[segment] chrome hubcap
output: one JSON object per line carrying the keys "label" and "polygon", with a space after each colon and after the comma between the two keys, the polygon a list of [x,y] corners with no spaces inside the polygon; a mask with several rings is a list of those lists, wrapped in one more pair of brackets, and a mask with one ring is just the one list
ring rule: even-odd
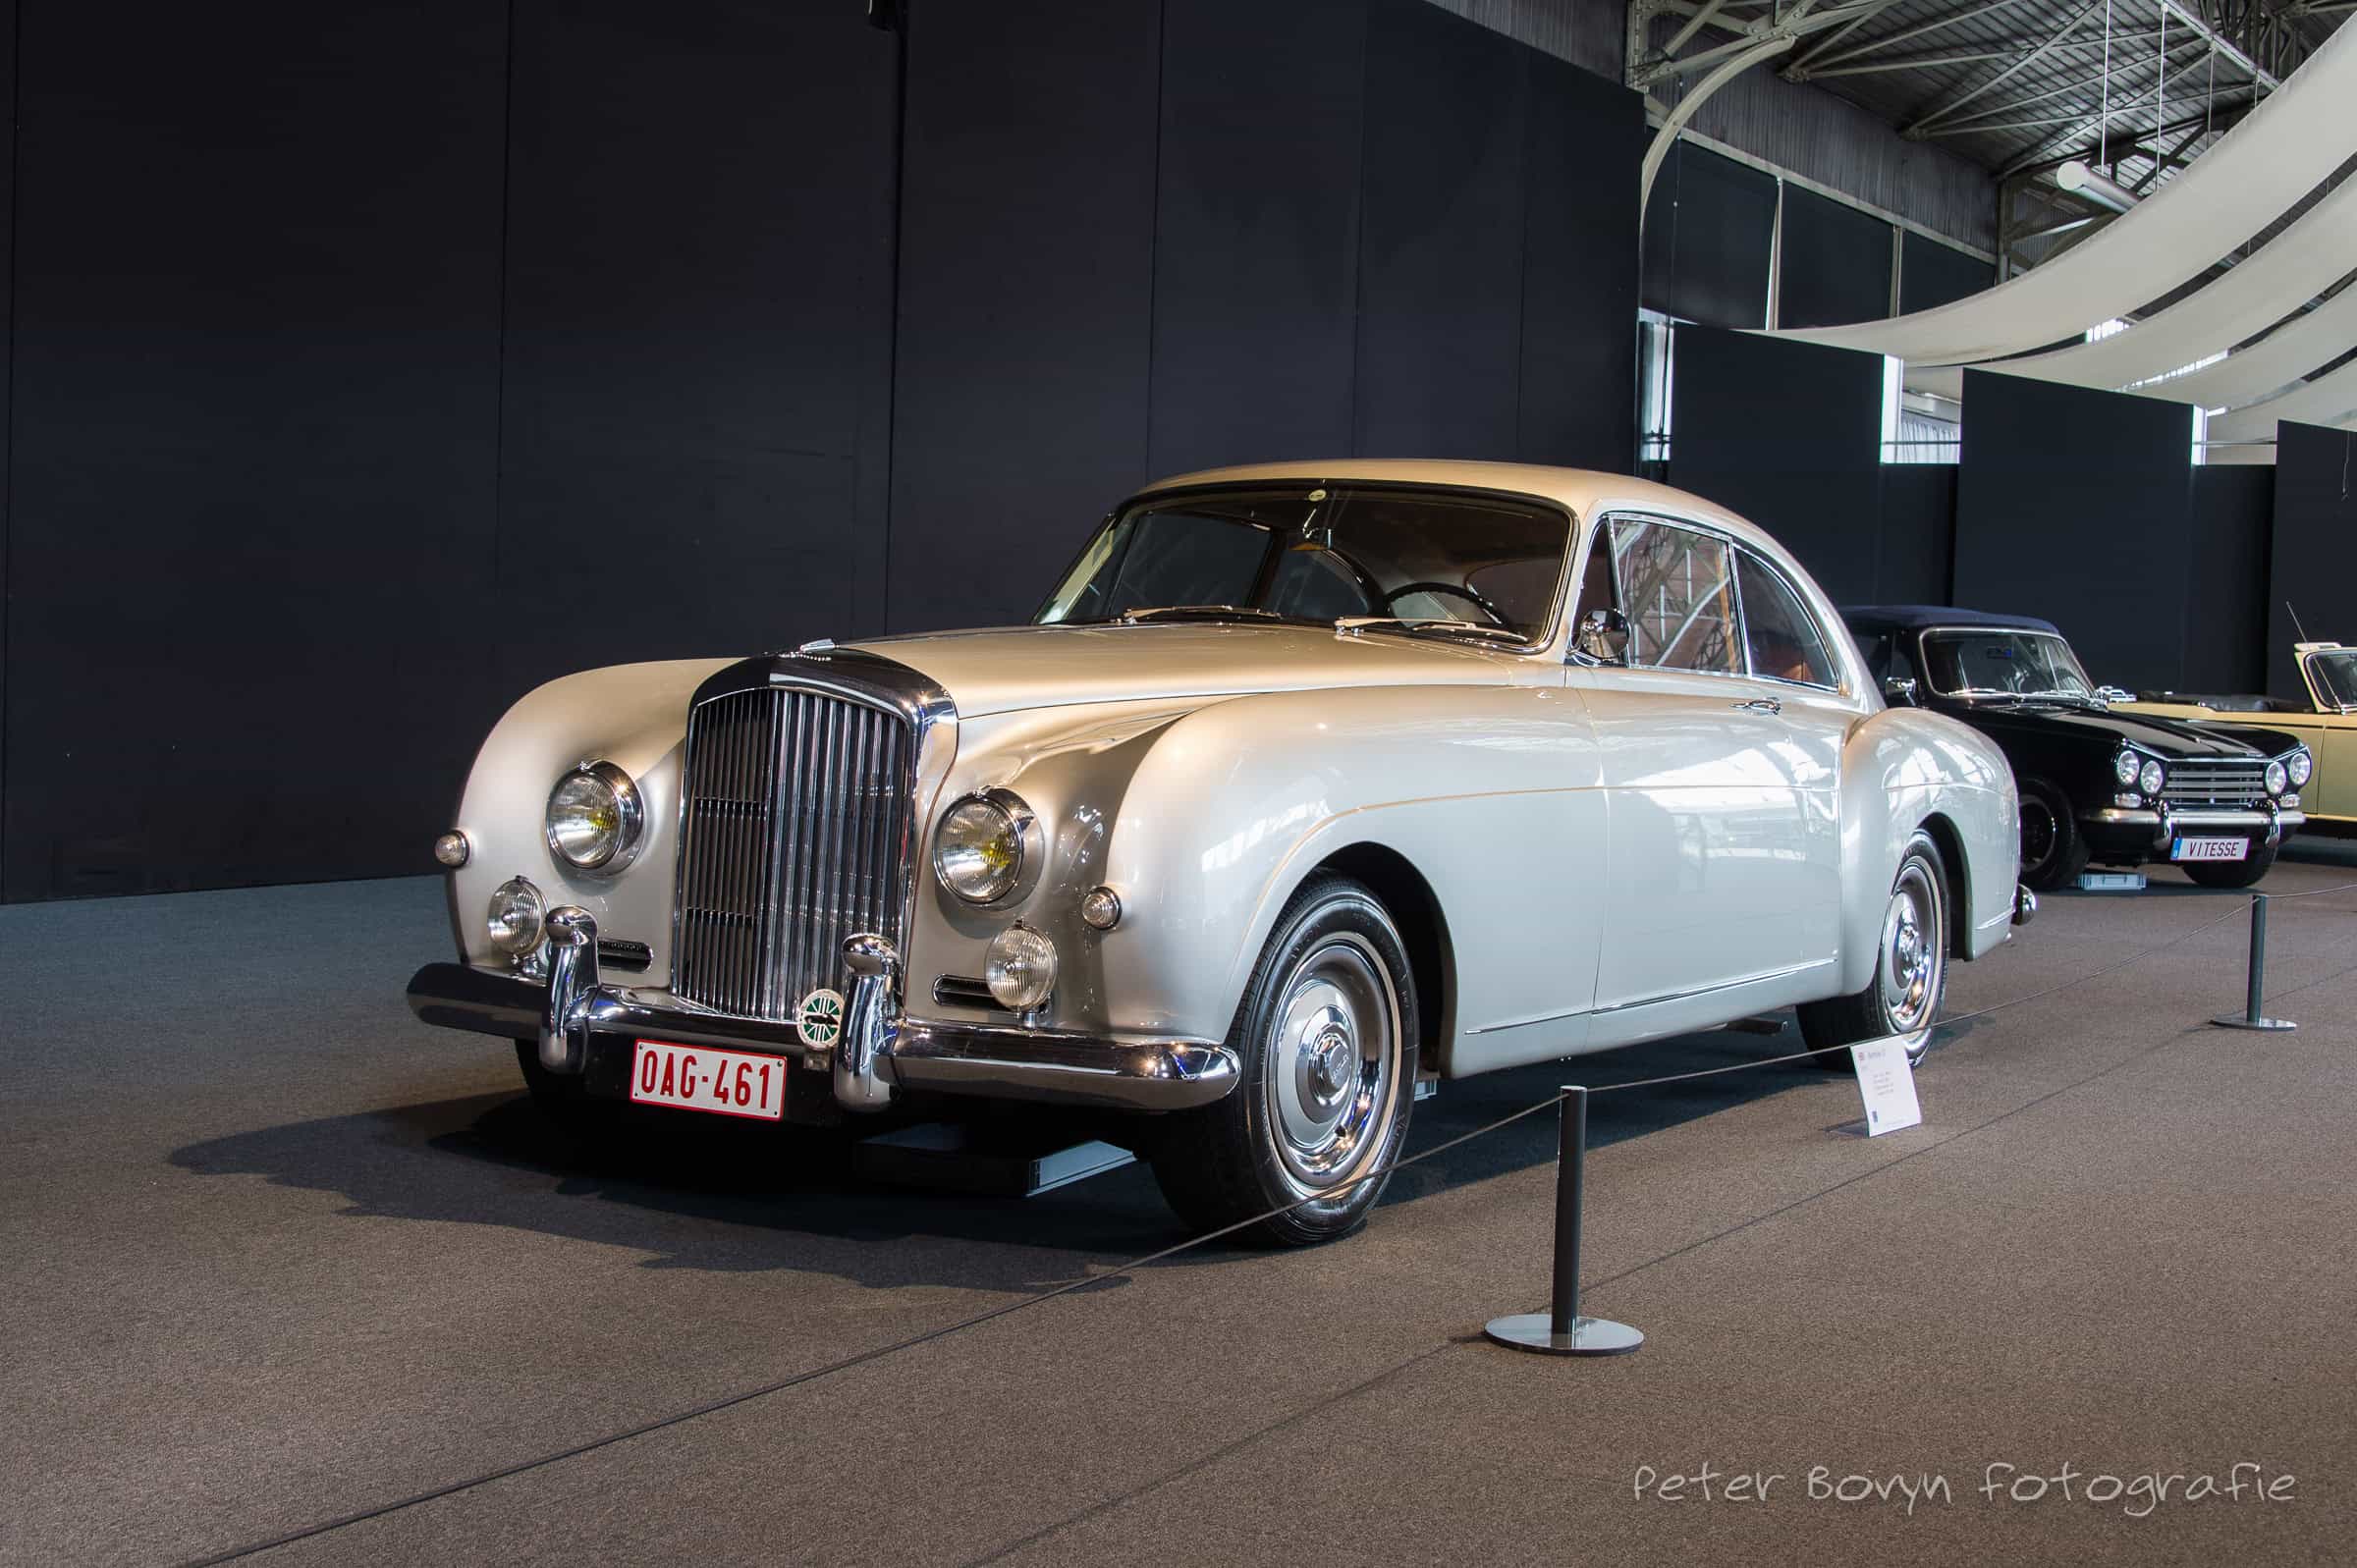
{"label": "chrome hubcap", "polygon": [[1388,973],[1368,944],[1355,934],[1340,934],[1321,943],[1298,962],[1289,977],[1269,1043],[1264,1083],[1278,1157],[1291,1181],[1305,1196],[1359,1174],[1387,1118],[1396,1087],[1399,1021],[1398,1000]]}
{"label": "chrome hubcap", "polygon": [[1929,870],[1918,860],[1910,860],[1902,871],[1891,898],[1882,937],[1881,993],[1887,1024],[1893,1035],[1926,1027],[1937,1007],[1944,974],[1946,949],[1944,920],[1937,887]]}

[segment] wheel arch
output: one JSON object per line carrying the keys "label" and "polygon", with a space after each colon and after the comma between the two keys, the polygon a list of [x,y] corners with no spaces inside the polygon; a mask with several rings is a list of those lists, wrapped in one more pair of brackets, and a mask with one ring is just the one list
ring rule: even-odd
{"label": "wheel arch", "polygon": [[1968,934],[1971,928],[1971,869],[1960,833],[1955,824],[1942,812],[1934,811],[1926,816],[1919,826],[1932,841],[1942,861],[1945,876],[1949,956],[1968,960],[1972,957]]}
{"label": "wheel arch", "polygon": [[1363,884],[1376,895],[1396,924],[1409,959],[1417,1000],[1417,1031],[1420,1058],[1427,1070],[1445,1070],[1443,1056],[1453,1037],[1456,996],[1454,956],[1446,914],[1429,882],[1407,857],[1389,845],[1364,839],[1335,850],[1319,861],[1309,874],[1336,873]]}

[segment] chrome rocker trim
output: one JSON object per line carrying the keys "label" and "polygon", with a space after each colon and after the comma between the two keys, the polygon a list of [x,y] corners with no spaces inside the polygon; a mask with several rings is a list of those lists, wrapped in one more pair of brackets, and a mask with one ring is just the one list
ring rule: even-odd
{"label": "chrome rocker trim", "polygon": [[1113,1037],[1076,1032],[900,1017],[901,966],[898,954],[879,937],[857,936],[845,945],[850,996],[842,1036],[830,1051],[807,1048],[793,1022],[746,1019],[704,1011],[662,991],[608,986],[597,980],[595,919],[571,906],[551,913],[550,926],[565,933],[565,945],[546,984],[455,962],[427,963],[411,980],[407,993],[412,1014],[428,1024],[514,1039],[538,1039],[539,1060],[552,1072],[579,1072],[591,1035],[661,1040],[780,1055],[832,1073],[836,1097],[849,1110],[883,1109],[898,1088],[1131,1110],[1175,1110],[1215,1102],[1233,1090],[1240,1072],[1235,1054],[1220,1044],[1192,1039]]}

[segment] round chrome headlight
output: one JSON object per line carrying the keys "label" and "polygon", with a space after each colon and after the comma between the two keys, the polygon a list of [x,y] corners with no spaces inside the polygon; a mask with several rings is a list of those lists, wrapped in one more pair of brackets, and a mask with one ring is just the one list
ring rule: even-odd
{"label": "round chrome headlight", "polygon": [[2138,782],[2140,760],[2135,753],[2123,749],[2114,757],[2114,777],[2121,785],[2132,786]]}
{"label": "round chrome headlight", "polygon": [[1004,898],[1015,890],[1024,875],[1025,837],[1032,820],[1028,807],[1009,791],[994,789],[966,796],[953,804],[940,821],[934,839],[932,862],[941,885],[966,903],[988,904]]}
{"label": "round chrome headlight", "polygon": [[606,875],[618,874],[634,859],[643,838],[644,812],[639,792],[628,773],[610,762],[597,761],[571,770],[558,781],[549,797],[545,817],[545,838],[553,855],[576,870]]}
{"label": "round chrome headlight", "polygon": [[1050,937],[1018,923],[998,934],[985,952],[985,981],[994,999],[1011,1012],[1028,1012],[1043,1003],[1053,992],[1058,968],[1058,952]]}
{"label": "round chrome headlight", "polygon": [[2156,796],[2160,794],[2165,780],[2165,770],[2158,760],[2145,760],[2141,767],[2138,779],[2139,786],[2146,795]]}
{"label": "round chrome headlight", "polygon": [[522,956],[537,947],[542,938],[545,911],[544,901],[537,888],[526,879],[515,878],[499,886],[492,894],[486,911],[485,930],[490,943],[498,949],[513,956]]}
{"label": "round chrome headlight", "polygon": [[2280,761],[2270,761],[2267,765],[2264,776],[2267,792],[2271,795],[2281,795],[2289,785],[2289,777],[2285,764]]}
{"label": "round chrome headlight", "polygon": [[2296,786],[2306,784],[2313,773],[2313,761],[2311,753],[2304,747],[2293,750],[2286,760],[2289,782]]}

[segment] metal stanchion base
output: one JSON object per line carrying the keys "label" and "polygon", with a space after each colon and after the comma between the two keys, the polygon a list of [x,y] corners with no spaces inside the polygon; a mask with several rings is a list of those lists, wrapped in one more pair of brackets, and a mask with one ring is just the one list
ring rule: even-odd
{"label": "metal stanchion base", "polygon": [[1545,1312],[1505,1316],[1488,1322],[1483,1332],[1491,1341],[1510,1347],[1545,1354],[1567,1355],[1611,1355],[1634,1351],[1644,1342],[1643,1332],[1621,1323],[1585,1317],[1574,1317],[1570,1333],[1559,1335],[1552,1332],[1552,1316]]}
{"label": "metal stanchion base", "polygon": [[2294,1021],[2271,1018],[2253,1018],[2243,1014],[2215,1016],[2211,1021],[2215,1026],[2237,1029],[2265,1031],[2286,1031],[2298,1027]]}

